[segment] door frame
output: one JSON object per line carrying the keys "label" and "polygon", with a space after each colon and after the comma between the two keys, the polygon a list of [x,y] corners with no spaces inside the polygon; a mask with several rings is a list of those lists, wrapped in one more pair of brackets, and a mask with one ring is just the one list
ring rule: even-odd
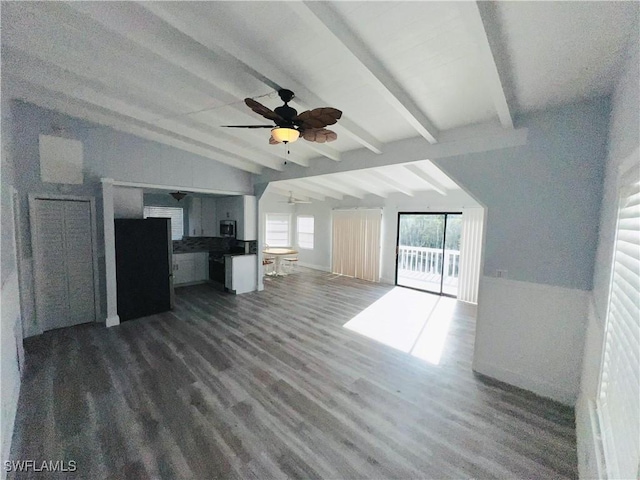
{"label": "door frame", "polygon": [[[63,195],[55,194],[28,194],[29,205],[30,225],[31,234],[33,282],[34,296],[37,295],[37,282],[41,280],[41,273],[35,269],[35,261],[38,251],[37,242],[34,241],[37,234],[37,227],[35,211],[35,202],[39,200],[72,201],[88,202],[90,204],[91,226],[92,257],[93,263],[94,297],[94,315],[93,322],[97,322],[101,317],[98,264],[97,239],[97,224],[96,219],[95,196],[89,196]],[[44,327],[41,323],[38,313],[37,298],[34,307],[37,329],[40,334],[44,332]]]}
{"label": "door frame", "polygon": [[[400,287],[437,295],[458,299],[456,295],[448,294],[442,292],[443,288],[444,270],[444,252],[446,249],[446,239],[447,215],[463,215],[463,212],[459,211],[450,211],[444,212],[440,211],[426,212],[401,212],[399,211],[397,215],[396,230],[395,262],[395,268],[394,285]],[[401,215],[445,215],[445,220],[443,232],[443,260],[440,284],[440,293],[407,286],[398,285],[398,265],[399,245],[400,223],[400,219]]]}

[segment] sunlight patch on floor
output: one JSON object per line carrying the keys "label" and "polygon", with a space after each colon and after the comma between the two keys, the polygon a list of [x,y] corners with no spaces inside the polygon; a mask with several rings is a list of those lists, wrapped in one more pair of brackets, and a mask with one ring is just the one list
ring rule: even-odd
{"label": "sunlight patch on floor", "polygon": [[438,365],[445,343],[456,300],[413,290],[405,288],[396,287],[388,293],[347,322],[343,327],[434,364]]}

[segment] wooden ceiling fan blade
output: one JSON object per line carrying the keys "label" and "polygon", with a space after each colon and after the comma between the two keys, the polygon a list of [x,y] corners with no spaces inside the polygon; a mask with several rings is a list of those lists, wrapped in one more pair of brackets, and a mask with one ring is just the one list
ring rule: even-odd
{"label": "wooden ceiling fan blade", "polygon": [[337,134],[330,130],[323,128],[315,129],[306,130],[302,133],[302,137],[306,140],[311,142],[320,143],[331,142],[337,140]]}
{"label": "wooden ceiling fan blade", "polygon": [[251,98],[245,98],[245,104],[250,108],[256,113],[268,119],[273,120],[275,123],[284,121],[284,119],[273,111],[260,103],[256,101]]}
{"label": "wooden ceiling fan blade", "polygon": [[296,116],[294,120],[304,128],[308,129],[315,128],[322,128],[326,126],[335,124],[342,116],[342,112],[337,109],[329,107],[323,107],[305,111]]}
{"label": "wooden ceiling fan blade", "polygon": [[251,129],[264,128],[269,128],[271,129],[276,128],[272,125],[223,125],[220,127],[229,128],[247,128]]}

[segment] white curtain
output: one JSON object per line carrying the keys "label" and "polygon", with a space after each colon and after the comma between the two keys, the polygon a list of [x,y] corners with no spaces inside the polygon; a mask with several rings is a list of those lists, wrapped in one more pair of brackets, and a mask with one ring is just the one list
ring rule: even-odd
{"label": "white curtain", "polygon": [[482,239],[484,216],[484,208],[468,208],[463,210],[463,217],[460,247],[460,262],[459,271],[458,300],[476,304],[477,303],[478,289],[481,261]]}
{"label": "white curtain", "polygon": [[380,280],[380,249],[381,227],[381,209],[368,209],[366,210],[337,210],[333,212],[332,270],[333,273],[349,276],[375,282]]}

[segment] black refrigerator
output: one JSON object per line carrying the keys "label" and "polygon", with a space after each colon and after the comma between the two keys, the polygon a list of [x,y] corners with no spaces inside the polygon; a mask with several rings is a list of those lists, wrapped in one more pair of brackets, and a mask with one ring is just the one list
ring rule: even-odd
{"label": "black refrigerator", "polygon": [[172,267],[172,247],[170,219],[160,218],[149,218],[145,219],[115,219],[116,274],[118,315],[121,321],[130,320],[166,311],[172,309],[173,290]]}

